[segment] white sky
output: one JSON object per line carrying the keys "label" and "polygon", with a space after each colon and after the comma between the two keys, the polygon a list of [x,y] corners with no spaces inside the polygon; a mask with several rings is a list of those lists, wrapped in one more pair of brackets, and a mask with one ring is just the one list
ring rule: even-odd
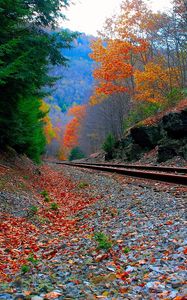
{"label": "white sky", "polygon": [[[118,9],[122,0],[74,0],[75,5],[71,5],[65,13],[69,21],[63,22],[63,26],[76,31],[83,32],[96,36],[98,30],[102,29],[102,25],[103,25],[106,18],[112,16]],[[148,0],[148,2],[152,4],[152,8],[155,10],[162,10],[167,8],[171,2],[171,0]]]}

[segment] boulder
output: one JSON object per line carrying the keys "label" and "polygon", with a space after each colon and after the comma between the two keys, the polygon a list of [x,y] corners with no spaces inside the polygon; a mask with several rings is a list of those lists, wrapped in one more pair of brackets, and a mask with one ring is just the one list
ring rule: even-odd
{"label": "boulder", "polygon": [[131,132],[131,135],[135,142],[135,143],[139,145],[143,148],[150,150],[154,148],[158,143],[161,138],[162,138],[161,133],[160,127],[156,125],[152,125],[154,126],[141,126],[133,127],[130,132]]}
{"label": "boulder", "polygon": [[186,138],[184,139],[180,139],[176,140],[172,139],[168,139],[161,143],[158,148],[158,156],[157,161],[160,162],[164,162],[176,156],[180,156],[184,158],[185,159],[187,159],[187,140]]}
{"label": "boulder", "polygon": [[187,109],[179,113],[176,112],[170,113],[164,116],[161,122],[161,125],[165,131],[166,131],[168,136],[174,139],[179,139],[183,138],[187,136]]}
{"label": "boulder", "polygon": [[124,150],[125,150],[124,152],[124,156],[123,160],[131,161],[135,161],[141,158],[143,152],[144,152],[142,148],[137,144],[132,144],[134,143],[130,144],[129,143],[129,147],[128,145]]}
{"label": "boulder", "polygon": [[140,159],[142,155],[156,147],[158,148],[158,152],[157,161],[162,162],[169,160],[176,156],[180,156],[187,160],[187,108],[185,108],[180,111],[174,111],[166,114],[159,119],[158,122],[150,125],[141,125],[139,124],[131,128],[127,135],[121,140],[117,142],[111,152],[106,154],[105,160],[117,159],[125,161],[135,161]]}

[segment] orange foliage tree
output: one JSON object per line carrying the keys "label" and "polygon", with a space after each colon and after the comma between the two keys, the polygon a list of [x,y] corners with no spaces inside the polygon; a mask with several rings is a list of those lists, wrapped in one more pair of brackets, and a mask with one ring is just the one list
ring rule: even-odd
{"label": "orange foliage tree", "polygon": [[80,125],[79,121],[75,116],[66,126],[66,128],[64,134],[64,140],[63,138],[64,143],[63,143],[66,148],[71,149],[78,145],[78,136]]}
{"label": "orange foliage tree", "polygon": [[[173,55],[173,50],[170,39],[175,39],[174,32],[171,32],[170,24],[175,25],[176,21],[168,14],[159,12],[155,13],[151,11],[143,0],[123,0],[119,14],[107,19],[102,34],[103,40],[100,39],[92,43],[92,52],[91,57],[97,64],[96,68],[93,75],[97,82],[94,92],[89,102],[94,105],[99,103],[109,95],[121,92],[126,92],[130,94],[133,99],[154,102],[165,102],[167,94],[171,92],[173,88],[182,86],[180,77],[184,77],[184,65],[183,52],[178,51],[177,56]],[[182,14],[185,10],[184,0],[174,0],[175,8]],[[179,49],[179,45],[176,45],[177,49]],[[176,64],[180,62],[180,67]],[[169,34],[171,38],[167,38]]]}
{"label": "orange foliage tree", "polygon": [[179,77],[179,72],[178,68],[167,68],[164,64],[160,62],[160,63],[149,62],[145,67],[143,71],[137,70],[136,70],[134,75],[135,79],[136,87],[136,99],[155,103],[162,103],[166,102],[166,99],[167,95],[171,90],[171,86],[174,87],[178,87]]}
{"label": "orange foliage tree", "polygon": [[98,84],[95,89],[94,95],[90,99],[91,104],[95,104],[99,102],[98,98],[99,99],[104,98],[109,95],[120,92],[126,92],[133,93],[133,76],[134,70],[132,60],[132,54],[136,54],[144,52],[147,48],[147,44],[145,41],[139,42],[135,45],[127,41],[123,41],[118,39],[113,40],[111,39],[106,42],[104,42],[100,39],[92,43],[92,51],[93,51],[90,55],[91,58],[97,62],[98,67],[94,70],[93,75],[96,80],[97,80]]}
{"label": "orange foliage tree", "polygon": [[81,128],[82,123],[84,119],[86,112],[86,106],[84,105],[77,105],[72,107],[71,107],[68,112],[68,116],[69,116],[73,117],[66,126],[65,129],[61,145],[60,149],[59,158],[62,160],[66,159],[71,149],[79,145],[79,135]]}
{"label": "orange foliage tree", "polygon": [[42,99],[40,109],[43,113],[47,114],[46,115],[43,120],[44,124],[45,122],[44,131],[47,142],[47,144],[50,144],[53,139],[56,138],[57,135],[56,130],[53,126],[53,124],[52,124],[50,116],[49,117],[48,113],[50,109],[50,106],[44,101]]}

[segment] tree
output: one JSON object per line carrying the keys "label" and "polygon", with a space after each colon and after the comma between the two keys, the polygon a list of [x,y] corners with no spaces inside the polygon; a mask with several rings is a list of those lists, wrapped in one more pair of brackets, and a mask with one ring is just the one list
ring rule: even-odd
{"label": "tree", "polygon": [[68,158],[70,162],[71,161],[73,160],[85,158],[85,156],[83,152],[81,151],[79,147],[76,147],[72,149],[70,153]]}
{"label": "tree", "polygon": [[118,39],[111,39],[106,42],[102,42],[102,40],[98,40],[92,43],[92,49],[93,53],[89,56],[97,62],[97,66],[93,73],[94,78],[97,80],[98,84],[95,89],[95,93],[91,98],[91,103],[95,104],[109,95],[116,93],[127,92],[130,94],[134,94],[134,89],[133,74],[134,72],[132,60],[131,61],[132,54],[137,54],[146,51],[146,43],[142,41],[142,42],[135,45],[127,41],[123,41]]}
{"label": "tree", "polygon": [[187,27],[186,20],[186,2],[183,0],[174,0],[173,12],[155,13],[151,11],[143,0],[124,0],[121,5],[120,13],[106,20],[105,28],[100,35],[105,39],[96,41],[92,46],[93,52],[91,56],[97,63],[96,69],[93,74],[97,82],[94,94],[92,96],[90,102],[94,105],[104,100],[107,95],[114,94],[121,92],[127,92],[133,100],[159,101],[167,101],[167,94],[176,88],[184,88],[186,84],[187,54],[186,47],[186,31]]}
{"label": "tree", "polygon": [[41,103],[40,109],[45,115],[43,119],[44,125],[44,133],[46,138],[47,144],[50,144],[54,138],[57,138],[57,134],[56,130],[51,121],[51,119],[49,115],[50,107],[46,102],[42,100]]}
{"label": "tree", "polygon": [[106,138],[110,132],[114,136],[116,140],[122,140],[124,133],[124,119],[127,118],[130,108],[132,105],[130,102],[130,98],[127,93],[123,94],[124,93],[118,93],[109,96],[104,100],[102,102],[95,105],[88,105],[85,117],[82,123],[79,140],[79,144],[81,148],[87,156],[100,150]]}
{"label": "tree", "polygon": [[78,105],[69,109],[68,114],[68,116],[73,117],[67,124],[64,131],[63,138],[61,142],[59,157],[68,157],[69,153],[70,153],[71,149],[77,147],[79,144],[79,137],[82,124],[84,118],[86,113],[86,106],[84,105]]}
{"label": "tree", "polygon": [[103,150],[107,153],[107,159],[111,159],[113,158],[113,154],[114,148],[116,141],[113,135],[110,133],[106,138],[106,139],[102,146]]}
{"label": "tree", "polygon": [[[38,99],[44,95],[43,86],[50,85],[56,80],[48,75],[49,65],[54,64],[65,64],[66,60],[61,53],[61,48],[69,48],[72,41],[76,35],[64,30],[60,32],[51,31],[56,27],[58,18],[60,17],[64,18],[61,10],[70,4],[68,0],[45,1],[29,0],[0,0],[0,18],[1,22],[0,45],[0,138],[0,145],[1,149],[5,145],[9,145],[14,146],[15,141],[11,138],[14,136],[21,137],[17,140],[23,140],[27,134],[29,135],[33,127],[26,126],[28,130],[21,132],[19,128],[15,124],[23,123],[23,114],[16,114],[20,107],[24,108],[24,104],[29,106],[31,102],[36,102],[39,111]],[[40,133],[41,145],[43,140],[43,124],[40,120],[40,114],[38,111],[38,121],[41,127]],[[24,148],[22,143],[21,147],[17,144],[17,149],[21,149],[32,158],[32,151],[27,151],[28,147]],[[32,147],[33,140],[29,138],[30,146]],[[28,115],[33,113],[28,110]]]}
{"label": "tree", "polygon": [[169,69],[169,68],[162,63],[157,63],[151,62],[146,65],[145,64],[145,69],[142,71],[137,70],[134,75],[135,79],[136,87],[136,93],[137,91],[136,98],[137,100],[146,101],[150,102],[163,104],[167,102],[167,95],[171,92],[172,88],[181,86],[179,84],[179,69],[175,67]]}
{"label": "tree", "polygon": [[17,152],[22,154],[27,153],[28,156],[32,158],[35,162],[40,163],[40,156],[44,153],[46,141],[45,136],[43,132],[43,125],[44,125],[43,121],[47,113],[40,111],[41,101],[31,97],[27,99],[24,98],[19,100],[18,104],[14,112],[15,116],[12,121],[12,126],[14,126],[14,130],[10,131],[7,131],[8,136],[7,137],[10,142],[10,146],[12,146]]}

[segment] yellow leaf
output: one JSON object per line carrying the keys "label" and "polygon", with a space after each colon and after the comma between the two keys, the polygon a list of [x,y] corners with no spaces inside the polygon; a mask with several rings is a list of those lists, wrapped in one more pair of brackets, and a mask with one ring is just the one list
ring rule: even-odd
{"label": "yellow leaf", "polygon": [[69,260],[68,263],[70,264],[74,264],[74,261],[73,260]]}

